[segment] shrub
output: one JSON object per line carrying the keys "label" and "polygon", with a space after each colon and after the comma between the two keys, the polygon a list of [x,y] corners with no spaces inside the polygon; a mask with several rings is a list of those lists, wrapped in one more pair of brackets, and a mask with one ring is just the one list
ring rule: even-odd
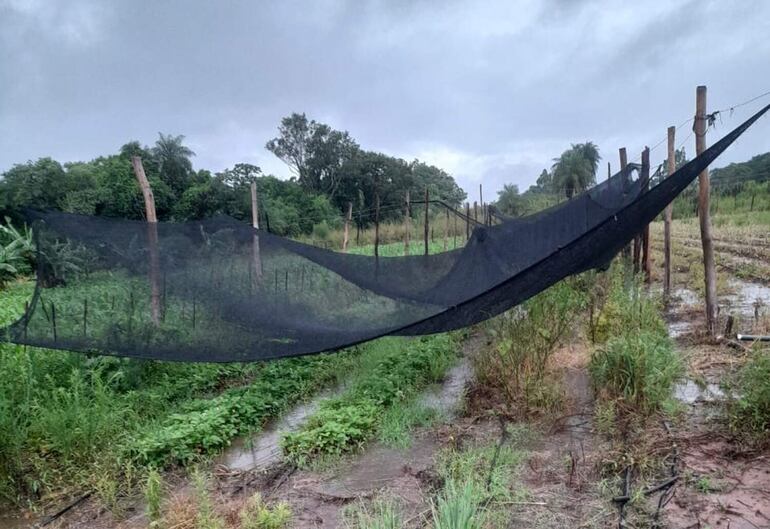
{"label": "shrub", "polygon": [[474,359],[477,378],[481,385],[501,389],[509,402],[521,401],[539,407],[550,407],[558,397],[546,382],[548,362],[562,341],[572,330],[574,322],[586,301],[586,296],[574,286],[573,281],[562,281],[513,310],[502,315],[489,325],[494,345],[481,351]]}
{"label": "shrub", "polygon": [[606,345],[598,349],[592,356],[589,367],[593,382],[603,396],[611,400],[617,400],[646,414],[659,410],[669,398],[674,384],[683,374],[684,366],[671,341],[667,336],[646,330],[638,333],[624,333],[609,339]]}
{"label": "shrub", "polygon": [[742,368],[738,374],[735,392],[737,396],[727,401],[730,428],[735,432],[746,434],[753,440],[762,443],[767,443],[770,430],[770,351],[757,351],[747,364]]}

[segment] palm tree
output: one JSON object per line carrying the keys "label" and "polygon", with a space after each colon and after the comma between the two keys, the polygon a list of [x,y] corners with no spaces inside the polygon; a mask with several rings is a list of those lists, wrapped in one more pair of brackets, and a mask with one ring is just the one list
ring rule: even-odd
{"label": "palm tree", "polygon": [[558,190],[562,190],[568,199],[572,198],[575,194],[581,192],[594,184],[600,158],[597,146],[591,142],[580,144],[574,144],[559,157],[555,159],[552,168],[553,185]]}
{"label": "palm tree", "polygon": [[160,177],[179,197],[187,186],[190,174],[192,171],[192,163],[190,158],[196,154],[183,143],[185,137],[181,135],[176,136],[159,133],[159,138],[152,150],[159,166]]}

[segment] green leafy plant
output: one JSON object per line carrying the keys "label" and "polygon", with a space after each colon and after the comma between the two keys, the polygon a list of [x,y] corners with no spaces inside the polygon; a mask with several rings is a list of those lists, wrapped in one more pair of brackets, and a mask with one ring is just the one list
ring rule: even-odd
{"label": "green leafy plant", "polygon": [[770,350],[761,350],[754,353],[749,361],[738,373],[731,396],[726,402],[728,418],[731,430],[737,434],[745,436],[749,441],[764,444],[770,443]]}
{"label": "green leafy plant", "polygon": [[247,501],[243,509],[240,511],[239,516],[241,522],[240,529],[288,529],[290,525],[292,514],[288,504],[284,502],[280,502],[271,507],[265,504],[260,494],[256,493]]}
{"label": "green leafy plant", "polygon": [[647,331],[632,334],[628,333],[612,338],[592,355],[589,367],[593,382],[603,397],[614,400],[643,413],[647,414],[660,410],[670,397],[675,382],[680,379],[684,372],[684,367],[680,357],[667,336]]}
{"label": "green leafy plant", "polygon": [[471,481],[466,481],[462,484],[451,479],[446,484],[444,489],[432,506],[433,529],[481,529],[484,525],[485,515],[481,505],[481,493]]}

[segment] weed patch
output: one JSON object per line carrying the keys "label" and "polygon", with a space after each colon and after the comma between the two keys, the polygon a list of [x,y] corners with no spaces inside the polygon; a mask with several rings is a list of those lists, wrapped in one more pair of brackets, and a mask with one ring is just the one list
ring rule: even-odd
{"label": "weed patch", "polygon": [[751,359],[738,373],[733,393],[736,395],[727,400],[727,409],[730,428],[735,433],[746,437],[749,441],[761,444],[767,444],[770,438],[770,351],[766,350],[754,352]]}

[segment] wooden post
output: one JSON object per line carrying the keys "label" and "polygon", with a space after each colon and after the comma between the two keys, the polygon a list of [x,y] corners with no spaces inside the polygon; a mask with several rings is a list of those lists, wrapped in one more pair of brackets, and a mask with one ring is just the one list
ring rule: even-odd
{"label": "wooden post", "polygon": [[160,297],[159,274],[159,257],[158,242],[157,219],[153,193],[143,167],[142,161],[139,156],[132,156],[131,161],[134,172],[142,192],[145,204],[145,212],[147,224],[149,260],[149,275],[151,290],[151,302],[152,320],[157,326],[160,321]]}
{"label": "wooden post", "polygon": [[608,160],[607,165],[607,175],[608,181],[611,177],[611,164]]}
{"label": "wooden post", "polygon": [[426,186],[425,193],[425,206],[424,229],[424,255],[428,256],[429,250],[429,244],[428,240],[429,232],[429,191]]}
{"label": "wooden post", "polygon": [[469,240],[470,236],[470,206],[469,202],[466,202],[465,208],[466,218],[466,241]]}
{"label": "wooden post", "polygon": [[486,218],[484,208],[483,193],[482,189],[482,185],[480,182],[479,187],[479,199],[480,197],[479,203],[481,208],[482,218],[483,224],[486,224]]}
{"label": "wooden post", "polygon": [[445,214],[446,212],[445,221],[444,237],[443,244],[443,251],[447,252],[448,248],[448,244],[449,226],[450,221],[449,216],[449,210],[445,208]]}
{"label": "wooden post", "polygon": [[257,195],[257,189],[256,182],[251,182],[251,197],[252,219],[252,228],[259,230],[259,215]]}
{"label": "wooden post", "polygon": [[375,195],[375,228],[374,251],[374,256],[377,258],[379,255],[378,249],[379,245],[379,223],[380,201],[379,195],[378,191]]}
{"label": "wooden post", "polygon": [[[709,203],[710,193],[709,172],[707,168],[699,174],[699,197],[698,204],[705,276],[706,308],[707,326],[709,335],[713,337],[716,332],[717,308],[716,273],[711,227]],[[706,148],[706,135],[708,122],[707,109],[707,86],[698,86],[696,90],[696,112],[694,126],[696,149],[696,155],[700,155]]]}
{"label": "wooden post", "polygon": [[[621,172],[625,171],[627,167],[627,153],[625,147],[621,147],[619,150],[619,158],[620,168]],[[622,251],[622,255],[627,259],[631,257],[631,249],[629,244],[624,247]],[[621,180],[621,185],[625,186],[625,174]]]}
{"label": "wooden post", "polygon": [[477,223],[478,221],[478,204],[475,200],[474,202],[473,207],[474,217],[474,219]]}
{"label": "wooden post", "polygon": [[349,241],[349,233],[350,225],[352,218],[352,202],[349,202],[344,226],[343,243],[342,250],[346,254]]}
{"label": "wooden post", "polygon": [[[641,266],[645,276],[645,282],[649,284],[651,280],[651,258],[649,234],[649,223],[643,227],[641,239],[642,249],[642,259]],[[650,149],[646,146],[642,153],[641,183],[642,193],[646,192],[649,188],[650,178]]]}
{"label": "wooden post", "polygon": [[256,182],[252,182],[251,187],[252,226],[255,231],[252,238],[252,256],[253,274],[251,274],[252,280],[252,288],[256,288],[262,276],[262,265],[261,261],[259,237],[256,230],[259,230],[259,220],[258,199]]}
{"label": "wooden post", "polygon": [[404,224],[404,255],[409,255],[410,251],[410,234],[411,228],[410,205],[410,195],[408,189],[405,194],[405,201]]}
{"label": "wooden post", "polygon": [[[664,283],[664,298],[667,304],[670,298],[671,282],[671,234],[672,214],[673,204],[669,203],[666,207],[664,213]],[[667,174],[669,178],[676,170],[675,149],[675,139],[676,127],[672,126],[668,128]]]}
{"label": "wooden post", "polygon": [[456,214],[452,217],[454,217],[453,240],[453,249],[457,249],[457,237],[458,227],[457,216]]}

